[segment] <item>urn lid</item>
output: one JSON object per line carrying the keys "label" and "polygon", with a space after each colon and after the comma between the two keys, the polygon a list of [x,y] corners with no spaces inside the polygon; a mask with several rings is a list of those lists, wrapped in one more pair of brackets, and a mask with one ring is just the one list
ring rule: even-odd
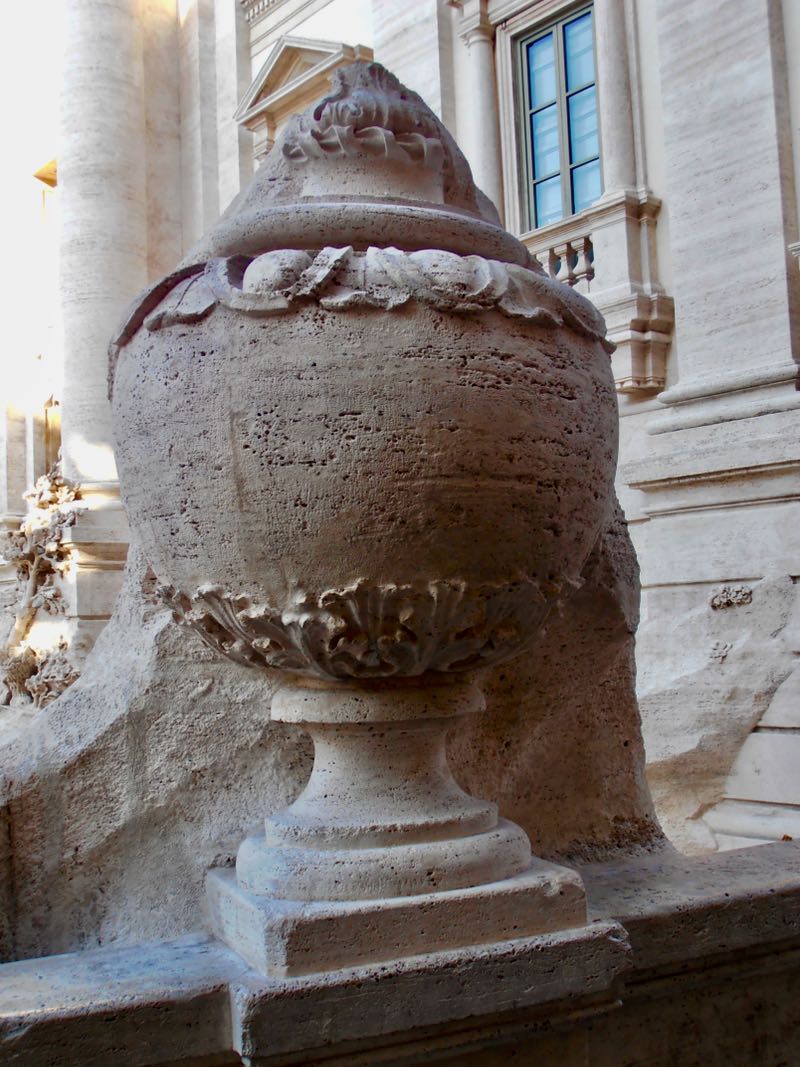
{"label": "urn lid", "polygon": [[334,245],[365,249],[371,246],[393,247],[409,251],[432,247],[531,267],[527,248],[503,229],[493,204],[475,185],[468,162],[445,127],[425,103],[380,64],[361,61],[335,71],[330,94],[301,115],[292,118],[255,175],[216,224],[186,256],[183,267],[220,257],[241,254],[252,256],[278,248],[313,249]]}

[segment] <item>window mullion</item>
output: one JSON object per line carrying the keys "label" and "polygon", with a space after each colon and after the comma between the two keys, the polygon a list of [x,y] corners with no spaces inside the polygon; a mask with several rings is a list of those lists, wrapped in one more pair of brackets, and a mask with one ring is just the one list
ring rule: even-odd
{"label": "window mullion", "polygon": [[569,217],[572,213],[571,177],[569,154],[566,73],[566,65],[564,53],[563,32],[563,23],[554,26],[556,64],[557,70],[557,96],[559,123],[559,138],[561,173],[563,217]]}
{"label": "window mullion", "polygon": [[524,147],[523,175],[526,190],[525,201],[525,210],[527,217],[527,226],[531,229],[535,227],[537,223],[535,209],[533,175],[533,149],[531,123],[532,105],[530,86],[529,61],[524,43],[518,52],[519,63],[518,67],[519,79],[519,87],[525,124],[522,140]]}

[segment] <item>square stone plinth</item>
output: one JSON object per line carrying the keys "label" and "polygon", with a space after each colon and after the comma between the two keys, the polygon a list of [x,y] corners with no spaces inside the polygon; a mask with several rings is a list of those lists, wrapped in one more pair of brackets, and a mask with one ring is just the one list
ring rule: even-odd
{"label": "square stone plinth", "polygon": [[475,945],[503,942],[585,925],[586,901],[582,879],[572,870],[534,859],[530,868],[517,876],[477,887],[404,897],[351,901],[300,902],[258,897],[240,889],[233,870],[213,870],[207,878],[207,892],[212,924],[215,934],[261,974],[278,977],[296,976]]}

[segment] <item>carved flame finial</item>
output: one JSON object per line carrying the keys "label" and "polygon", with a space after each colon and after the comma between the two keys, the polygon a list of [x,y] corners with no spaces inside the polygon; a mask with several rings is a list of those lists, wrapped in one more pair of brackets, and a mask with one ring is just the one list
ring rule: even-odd
{"label": "carved flame finial", "polygon": [[502,227],[495,207],[475,185],[468,162],[450,133],[424,100],[378,63],[359,61],[334,71],[331,92],[301,115],[291,119],[249,185],[183,262],[184,267],[230,254],[258,254],[281,247],[315,250],[330,244],[364,249],[374,244],[410,250],[434,246],[460,254],[477,252],[509,263],[530,266],[528,250]]}

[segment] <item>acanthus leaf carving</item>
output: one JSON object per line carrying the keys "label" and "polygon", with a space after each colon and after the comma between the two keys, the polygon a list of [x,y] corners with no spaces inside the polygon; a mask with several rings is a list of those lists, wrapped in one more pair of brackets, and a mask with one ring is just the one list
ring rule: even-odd
{"label": "acanthus leaf carving", "polygon": [[533,638],[559,592],[555,587],[543,592],[532,579],[470,587],[464,580],[432,581],[415,585],[373,584],[361,581],[341,590],[329,590],[316,597],[297,589],[282,610],[212,586],[203,586],[191,597],[171,586],[160,589],[161,598],[173,611],[176,620],[192,627],[209,646],[243,665],[279,669],[333,679],[415,676],[428,672],[456,672],[495,664],[512,657]]}

